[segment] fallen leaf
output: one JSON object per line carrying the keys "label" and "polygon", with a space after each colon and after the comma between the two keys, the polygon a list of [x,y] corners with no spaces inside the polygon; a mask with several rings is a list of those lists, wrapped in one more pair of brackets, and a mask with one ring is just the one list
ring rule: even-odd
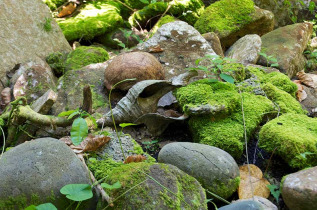
{"label": "fallen leaf", "polygon": [[22,74],[17,80],[14,86],[13,91],[13,95],[16,100],[18,97],[25,96],[26,93],[25,92],[27,85],[28,84],[24,76],[24,74]]}
{"label": "fallen leaf", "polygon": [[104,145],[110,141],[110,137],[102,135],[95,135],[89,134],[81,144],[82,149],[83,147],[83,152],[90,151],[95,151],[99,148],[104,146]]}
{"label": "fallen leaf", "polygon": [[307,94],[305,90],[298,90],[296,93],[297,100],[300,102],[306,99],[307,98]]}
{"label": "fallen leaf", "polygon": [[142,162],[146,160],[146,157],[142,155],[131,155],[133,156],[128,156],[124,162],[126,164],[133,162]]}
{"label": "fallen leaf", "polygon": [[317,87],[317,75],[315,74],[306,73],[303,71],[301,71],[297,73],[297,77],[299,78],[302,83],[310,87],[315,88]]}
{"label": "fallen leaf", "polygon": [[73,13],[76,9],[77,5],[74,3],[71,2],[67,5],[62,7],[62,9],[57,16],[58,17],[60,18],[63,17],[67,16]]}
{"label": "fallen leaf", "polygon": [[300,80],[293,80],[295,81],[291,81],[294,82],[297,86],[299,91],[300,90],[304,90],[303,85],[302,85]]}
{"label": "fallen leaf", "polygon": [[155,45],[157,46],[149,47],[149,51],[150,53],[154,53],[163,52],[164,50],[159,46],[161,45]]}
{"label": "fallen leaf", "polygon": [[[268,198],[270,194],[270,189],[266,186],[270,184],[264,177],[263,179],[263,174],[261,170],[256,166],[252,164],[248,164],[250,165],[244,165],[239,168],[240,172],[240,184],[238,190],[238,195],[240,199],[246,199],[251,198],[254,196],[258,196],[266,198]],[[249,171],[249,167],[250,169],[250,174]]]}

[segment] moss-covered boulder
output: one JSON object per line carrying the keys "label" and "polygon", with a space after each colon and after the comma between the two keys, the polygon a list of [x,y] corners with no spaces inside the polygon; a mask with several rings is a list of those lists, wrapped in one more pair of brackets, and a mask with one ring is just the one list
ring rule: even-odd
{"label": "moss-covered boulder", "polygon": [[55,10],[66,2],[68,1],[66,0],[41,0],[51,9],[49,10],[53,11]]}
{"label": "moss-covered boulder", "polygon": [[100,47],[94,47],[80,46],[70,53],[68,54],[67,59],[65,64],[67,70],[75,70],[93,63],[101,63],[107,61],[109,58],[108,52],[104,49]]}
{"label": "moss-covered boulder", "polygon": [[[244,136],[244,128],[243,117],[241,107],[241,97],[235,89],[235,86],[227,83],[208,83],[207,80],[203,80],[191,84],[185,87],[181,88],[176,92],[176,96],[184,111],[188,113],[188,108],[206,104],[208,104],[212,107],[222,107],[223,109],[215,113],[211,112],[196,116],[192,114],[192,116],[189,121],[189,125],[195,142],[217,147],[224,150],[237,159],[243,154]],[[258,96],[247,93],[242,93],[244,110],[246,131],[248,138],[263,120],[266,113],[274,111],[274,107],[272,102],[264,96]]]}
{"label": "moss-covered boulder", "polygon": [[217,33],[220,39],[223,46],[228,47],[230,46],[241,37],[247,34],[255,34],[262,35],[268,32],[273,30],[274,22],[274,16],[271,12],[254,7],[254,2],[251,0],[221,0],[214,3],[207,7],[195,24],[195,27],[200,33],[215,32]]}
{"label": "moss-covered boulder", "polygon": [[177,20],[179,20],[174,17],[169,15],[165,15],[164,17],[160,18],[160,19],[154,26],[151,30],[151,33],[154,34],[155,34],[158,29],[159,28],[163,25],[167,23],[172,22]]}
{"label": "moss-covered boulder", "polygon": [[142,25],[144,28],[149,19],[153,19],[155,17],[159,17],[165,12],[169,5],[171,5],[170,9],[166,13],[169,14],[182,20],[190,24],[190,25],[194,25],[194,24],[202,13],[204,9],[204,5],[201,0],[173,0],[175,1],[163,2],[159,2],[153,3],[136,12],[131,15],[129,19],[129,23],[134,26],[138,26],[138,23]]}
{"label": "moss-covered boulder", "polygon": [[302,169],[306,167],[317,166],[317,119],[313,118],[310,118],[305,115],[299,114],[285,114],[273,120],[272,120],[263,126],[259,134],[260,141],[259,142],[259,146],[264,149],[268,152],[273,152],[276,148],[275,154],[277,154],[283,159],[292,167],[298,169]]}
{"label": "moss-covered boulder", "polygon": [[91,1],[87,2],[83,8],[81,8],[80,13],[76,16],[65,19],[57,20],[59,25],[68,41],[72,41],[78,39],[82,39],[89,40],[93,38],[98,35],[101,35],[107,32],[113,31],[114,29],[118,28],[123,25],[123,19],[120,13],[122,5],[120,3],[112,1],[105,1],[99,0],[97,1]]}
{"label": "moss-covered boulder", "polygon": [[119,181],[122,185],[121,189],[107,190],[107,192],[112,198],[116,199],[113,203],[113,209],[122,209],[126,208],[135,209],[207,209],[205,192],[197,180],[181,171],[176,167],[171,165],[147,163],[142,162],[138,163],[122,164],[118,167],[113,167],[111,171],[108,171],[103,175],[108,177],[103,181],[109,184],[113,184]]}

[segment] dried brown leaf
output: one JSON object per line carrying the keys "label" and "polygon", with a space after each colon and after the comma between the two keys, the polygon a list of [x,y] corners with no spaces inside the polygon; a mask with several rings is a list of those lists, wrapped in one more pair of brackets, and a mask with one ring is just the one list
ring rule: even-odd
{"label": "dried brown leaf", "polygon": [[157,53],[165,51],[159,46],[161,45],[155,45],[157,46],[149,47],[149,52],[152,53]]}
{"label": "dried brown leaf", "polygon": [[298,90],[296,93],[297,100],[300,102],[306,99],[307,98],[307,94],[305,90]]}
{"label": "dried brown leaf", "polygon": [[95,135],[89,134],[83,142],[81,144],[82,149],[83,147],[83,152],[90,151],[95,151],[99,148],[104,146],[104,145],[110,141],[110,137],[102,135]]}
{"label": "dried brown leaf", "polygon": [[301,85],[301,81],[299,80],[294,80],[293,82],[297,85],[298,89],[299,90],[303,90],[304,89],[302,83]]}
{"label": "dried brown leaf", "polygon": [[57,16],[58,17],[60,18],[63,17],[70,15],[76,10],[77,5],[74,3],[71,2],[67,5],[62,7],[62,9]]}
{"label": "dried brown leaf", "polygon": [[249,167],[250,169],[250,176],[252,176],[256,178],[261,179],[263,177],[263,173],[262,173],[261,169],[259,169],[256,165],[252,164],[247,164],[239,167],[240,175],[240,179],[246,179],[249,175]]}
{"label": "dried brown leaf", "polygon": [[297,77],[299,78],[302,83],[310,87],[315,88],[317,87],[317,75],[315,74],[306,73],[303,71],[301,71],[297,73]]}
{"label": "dried brown leaf", "polygon": [[133,156],[128,156],[124,162],[126,164],[133,162],[142,162],[146,160],[146,157],[142,155],[131,155]]}

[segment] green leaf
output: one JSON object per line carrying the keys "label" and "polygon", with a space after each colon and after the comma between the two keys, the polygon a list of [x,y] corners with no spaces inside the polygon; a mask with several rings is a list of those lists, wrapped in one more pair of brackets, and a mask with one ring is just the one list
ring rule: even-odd
{"label": "green leaf", "polygon": [[211,83],[218,82],[220,82],[216,79],[208,79],[207,81]]}
{"label": "green leaf", "polygon": [[122,128],[124,128],[129,126],[133,126],[138,124],[128,123],[122,123],[118,125]]}
{"label": "green leaf", "polygon": [[141,2],[145,4],[149,4],[149,1],[147,0],[140,0]]}
{"label": "green leaf", "polygon": [[93,196],[91,185],[87,184],[67,184],[69,185],[65,185],[60,191],[62,194],[66,195],[67,198],[74,201],[83,201],[92,198]]}
{"label": "green leaf", "polygon": [[74,110],[71,110],[62,112],[58,114],[58,117],[61,117],[68,116],[75,112],[78,112],[78,109]]}
{"label": "green leaf", "polygon": [[78,111],[76,111],[69,115],[69,117],[67,119],[69,120],[73,118],[75,115],[80,114],[80,112]]}
{"label": "green leaf", "polygon": [[121,183],[118,181],[112,185],[110,185],[106,183],[102,183],[101,186],[102,187],[106,189],[113,190],[113,189],[117,189],[121,188]]}
{"label": "green leaf", "polygon": [[271,193],[278,203],[278,201],[280,195],[280,191],[278,186],[274,185],[267,185],[267,186],[269,189]]}
{"label": "green leaf", "polygon": [[272,67],[278,67],[280,65],[278,63],[274,63],[274,64],[269,65]]}
{"label": "green leaf", "polygon": [[195,65],[198,65],[202,59],[203,58],[200,58],[195,61]]}
{"label": "green leaf", "polygon": [[118,46],[122,46],[120,47],[125,48],[125,44],[121,42],[122,43],[118,43]]}
{"label": "green leaf", "polygon": [[36,210],[57,210],[57,208],[51,203],[46,203],[36,206]]}
{"label": "green leaf", "polygon": [[35,205],[31,205],[27,207],[23,210],[36,210],[36,206]]}
{"label": "green leaf", "polygon": [[205,71],[208,71],[208,68],[204,66],[198,66],[198,69]]}
{"label": "green leaf", "polygon": [[259,52],[259,56],[260,55],[266,58],[268,56],[264,53]]}
{"label": "green leaf", "polygon": [[277,63],[277,59],[273,57],[269,59],[271,62]]}
{"label": "green leaf", "polygon": [[221,73],[219,76],[224,80],[227,82],[234,84],[234,78],[232,76],[225,74]]}
{"label": "green leaf", "polygon": [[73,122],[71,130],[71,139],[73,143],[75,146],[80,144],[83,140],[88,134],[88,127],[86,122],[85,119],[81,118],[78,118],[73,121]]}
{"label": "green leaf", "polygon": [[306,155],[312,155],[316,153],[309,152],[306,152],[299,154],[304,158],[306,159]]}

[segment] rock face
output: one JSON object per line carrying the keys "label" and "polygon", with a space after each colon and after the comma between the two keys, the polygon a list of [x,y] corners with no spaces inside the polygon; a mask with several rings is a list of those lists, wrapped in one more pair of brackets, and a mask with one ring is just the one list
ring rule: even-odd
{"label": "rock face", "polygon": [[115,57],[105,70],[105,80],[104,80],[106,88],[109,90],[117,83],[123,80],[135,78],[137,80],[129,82],[125,82],[116,86],[115,89],[127,90],[135,84],[140,81],[147,80],[164,80],[164,72],[160,63],[154,56],[149,53],[145,52],[132,52],[130,53],[125,53],[121,55]]}
{"label": "rock face", "polygon": [[221,210],[263,210],[263,208],[260,203],[252,200],[248,201],[244,201],[238,202],[228,205],[224,206],[218,209]]}
{"label": "rock face", "polygon": [[47,202],[51,202],[59,209],[65,209],[69,204],[69,200],[59,192],[64,185],[77,183],[90,184],[90,175],[81,162],[68,146],[62,142],[52,138],[43,138],[24,143],[4,153],[0,160],[0,209],[23,209],[27,206],[32,204],[36,205]]}
{"label": "rock face", "polygon": [[245,64],[256,64],[257,61],[259,57],[259,54],[258,54],[261,50],[261,46],[262,42],[260,36],[259,36],[255,34],[253,35],[247,35],[243,37],[236,42],[226,51],[225,56],[235,60],[237,62]]}
{"label": "rock face", "polygon": [[307,169],[291,174],[287,175],[282,184],[282,189],[281,191],[284,201],[289,209],[294,210],[306,210],[317,209],[317,166],[312,168]]}
{"label": "rock face", "polygon": [[228,48],[236,41],[241,37],[248,34],[257,34],[261,36],[266,33],[272,31],[274,26],[274,16],[272,12],[255,7],[252,0],[242,0],[236,1],[226,0],[222,0],[214,3],[207,7],[204,12],[200,17],[195,24],[195,27],[200,33],[215,32],[219,37],[224,48]]}
{"label": "rock face", "polygon": [[[182,171],[173,165],[147,163],[141,162],[143,163],[135,163],[125,164],[119,167],[114,168],[109,174],[104,182],[112,184],[118,181],[125,184],[119,189],[112,190],[109,192],[109,196],[124,195],[119,199],[113,202],[115,209],[123,209],[127,208],[136,209],[196,209],[200,210],[207,209],[207,206],[205,202],[206,197],[205,192],[197,180]],[[129,192],[126,191],[132,187],[135,188]]]}
{"label": "rock face", "polygon": [[[297,24],[290,25],[283,27],[279,28],[261,37],[262,41],[262,49],[266,49],[264,51],[268,56],[272,56],[276,58],[280,67],[278,67],[283,73],[287,73],[290,78],[296,75],[296,73],[304,69],[306,60],[303,53],[312,34],[312,23],[299,23]],[[260,56],[258,63],[265,66],[276,62],[267,62],[266,57]]]}
{"label": "rock face", "polygon": [[[208,42],[204,39],[200,33],[191,26],[185,22],[179,21],[175,21],[162,25],[158,30],[148,41],[142,43],[137,46],[137,50],[149,52],[154,52],[154,56],[162,63],[165,74],[165,78],[169,79],[172,77],[188,71],[184,68],[191,66],[195,66],[196,59],[203,57],[207,54],[216,55]],[[155,51],[155,46],[159,50]]]}
{"label": "rock face", "polygon": [[13,68],[16,64],[26,62],[34,59],[37,57],[44,58],[53,52],[60,51],[69,52],[71,48],[62,34],[60,29],[55,21],[51,16],[51,14],[47,6],[40,0],[27,1],[11,0],[2,0],[0,3],[0,12],[1,16],[0,23],[0,47],[1,45],[0,54],[0,76],[1,80],[5,78],[5,73]]}
{"label": "rock face", "polygon": [[159,154],[158,161],[164,163],[171,164],[199,180],[203,187],[224,198],[227,198],[235,192],[239,185],[239,171],[238,166],[234,159],[226,152],[218,148],[206,145],[186,142],[179,142],[175,143],[170,143],[163,147]]}
{"label": "rock face", "polygon": [[[277,206],[272,203],[272,202],[265,198],[258,196],[254,196],[253,198],[247,199],[240,199],[236,201],[233,202],[233,204],[234,204],[242,202],[249,201],[249,202],[254,200],[254,201],[258,203],[262,208],[259,209],[264,210],[278,210]],[[234,207],[233,205],[231,206]],[[229,207],[228,205],[227,207]],[[221,207],[220,209],[222,209]]]}

